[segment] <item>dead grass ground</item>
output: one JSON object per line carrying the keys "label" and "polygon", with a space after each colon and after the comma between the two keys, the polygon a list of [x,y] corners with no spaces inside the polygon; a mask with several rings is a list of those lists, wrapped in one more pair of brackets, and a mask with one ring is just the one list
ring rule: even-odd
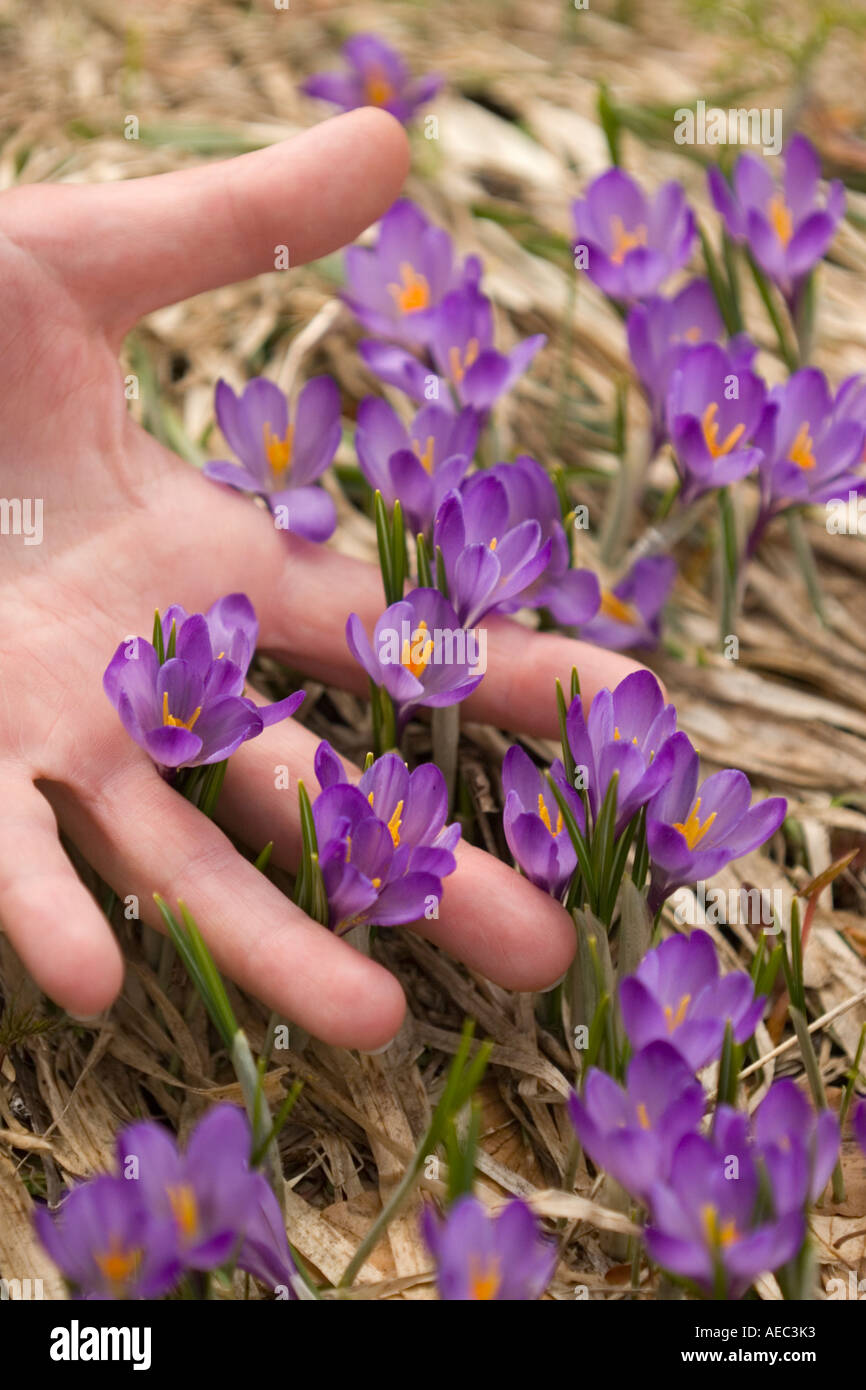
{"label": "dead grass ground", "polygon": [[[600,518],[616,464],[610,445],[616,386],[628,370],[621,323],[590,285],[575,287],[568,254],[569,202],[608,159],[595,111],[599,80],[626,111],[625,162],[651,185],[678,176],[700,214],[709,215],[701,158],[672,145],[671,108],[695,98],[775,106],[816,140],[828,168],[850,184],[850,215],[822,272],[816,360],[836,382],[866,364],[866,80],[865,7],[848,5],[822,48],[808,38],[821,14],[814,5],[594,4],[584,13],[549,0],[352,3],[232,4],[217,0],[127,5],[101,0],[35,6],[0,2],[0,189],[17,181],[121,179],[176,168],[287,137],[323,114],[297,92],[303,74],[331,64],[346,33],[373,27],[400,47],[417,67],[446,72],[450,86],[434,104],[440,140],[418,138],[407,192],[453,233],[463,251],[481,252],[503,339],[543,330],[550,344],[497,420],[502,457],[519,450],[565,468],[574,496]],[[771,534],[750,574],[735,663],[715,653],[714,526],[699,520],[676,543],[680,568],[665,645],[654,662],[710,770],[733,763],[762,791],[785,792],[798,830],[719,876],[721,887],[747,882],[789,895],[848,848],[861,854],[820,902],[805,964],[813,1018],[866,990],[866,546],[862,537],[828,536],[820,516],[807,523],[826,595],[827,627],[816,622],[784,526]],[[407,934],[389,934],[376,947],[409,994],[410,1020],[385,1058],[362,1058],[302,1040],[267,1077],[274,1099],[295,1076],[307,1083],[282,1140],[292,1240],[319,1276],[336,1281],[422,1132],[466,1014],[496,1043],[484,1095],[482,1185],[493,1200],[518,1192],[560,1219],[565,1251],[551,1294],[564,1299],[581,1283],[595,1296],[622,1297],[627,1275],[584,1172],[571,1200],[544,1195],[562,1186],[570,1130],[563,1105],[574,1065],[556,1030],[539,1022],[532,998],[506,994]],[[0,1270],[31,1270],[58,1297],[60,1284],[30,1235],[31,1193],[56,1197],[64,1185],[107,1165],[118,1125],[151,1112],[185,1132],[207,1101],[239,1095],[188,985],[169,958],[147,952],[132,924],[121,924],[131,962],[124,997],[98,1028],[76,1026],[34,994],[0,938]],[[371,384],[353,349],[358,332],[333,299],[338,266],[328,260],[291,276],[269,275],[152,315],[127,346],[143,385],[142,412],[152,428],[195,460],[207,452],[215,378],[240,382],[264,368],[285,376],[303,356],[303,371],[328,370],[340,381],[348,420]],[[358,1284],[370,1298],[432,1298],[428,1262],[411,1208],[362,1270]],[[822,1278],[866,1269],[864,1172],[847,1145],[848,1199],[815,1217]],[[461,757],[482,832],[497,837],[499,733],[468,726]],[[348,696],[311,687],[303,718],[353,756],[362,751],[364,708]],[[833,1090],[852,1059],[866,1011],[861,1001],[819,1034],[822,1077]],[[645,533],[672,466],[660,458],[631,503],[608,555],[621,558]],[[372,556],[372,524],[340,494],[338,546]],[[710,927],[728,966],[749,958],[751,935]],[[633,389],[628,404],[636,479],[644,428],[643,406]],[[257,1003],[233,997],[255,1048],[266,1023]],[[758,303],[749,303],[750,322],[763,346],[771,346]],[[775,1060],[775,1074],[802,1072],[796,1048]],[[138,115],[141,139],[122,138],[126,115]],[[581,561],[601,565],[597,541],[586,539]],[[338,456],[350,485],[353,454],[347,442]],[[761,366],[776,377],[779,365],[766,353]]]}

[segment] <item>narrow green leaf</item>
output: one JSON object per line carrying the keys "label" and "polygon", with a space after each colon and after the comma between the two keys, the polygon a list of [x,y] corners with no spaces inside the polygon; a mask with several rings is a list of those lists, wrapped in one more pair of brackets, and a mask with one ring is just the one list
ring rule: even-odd
{"label": "narrow green leaf", "polygon": [[442,593],[444,597],[449,598],[449,593],[447,577],[444,559],[442,552],[441,547],[437,545],[435,551],[436,581],[436,588]]}
{"label": "narrow green leaf", "polygon": [[253,866],[263,873],[266,871],[275,843],[271,840],[265,845],[256,858]]}
{"label": "narrow green leaf", "polygon": [[394,595],[393,602],[399,601],[404,596],[405,580],[408,569],[408,557],[406,535],[401,504],[398,498],[394,506],[392,520],[391,552],[392,560],[392,591]]}
{"label": "narrow green leaf", "polygon": [[740,333],[745,328],[741,308],[741,300],[739,278],[737,263],[737,248],[727,232],[723,229],[722,240],[722,248],[728,287],[728,296],[731,309],[731,318],[734,326],[731,332]]}
{"label": "narrow green leaf", "polygon": [[703,228],[699,225],[698,230],[709,281],[728,334],[732,334],[738,331],[735,326],[736,318],[730,299],[729,292],[719,268],[718,263],[710,242]]}
{"label": "narrow green leaf", "polygon": [[378,489],[374,496],[374,514],[380,567],[386,607],[390,606],[395,600],[393,596],[394,589],[393,580],[394,565],[391,547],[391,536],[387,509],[381,493]]}
{"label": "narrow green leaf", "polygon": [[544,775],[556,799],[563,821],[576,852],[579,868],[585,882],[588,895],[591,903],[595,903],[597,895],[597,885],[594,867],[590,856],[588,843],[581,832],[571,808],[558,785],[549,772]]}
{"label": "narrow green leaf", "polygon": [[565,768],[567,779],[570,786],[574,787],[576,766],[567,735],[567,709],[564,694],[560,680],[556,678],[555,685],[563,763]]}
{"label": "narrow green leaf", "polygon": [[746,259],[777,338],[780,354],[790,373],[795,372],[799,365],[797,354],[790,342],[789,336],[773,295],[773,290],[768,280],[758,266],[750,250],[746,248]]}
{"label": "narrow green leaf", "polygon": [[615,165],[621,164],[620,140],[621,122],[619,114],[610,97],[608,86],[604,83],[599,83],[597,99],[597,113],[608,147],[611,163]]}
{"label": "narrow green leaf", "polygon": [[162,628],[161,618],[158,608],[154,614],[153,637],[153,643],[160,665],[164,664],[165,658],[164,642]]}
{"label": "narrow green leaf", "polygon": [[734,1040],[731,1021],[729,1019],[726,1024],[722,1051],[720,1061],[717,1099],[719,1104],[735,1105],[742,1054]]}
{"label": "narrow green leaf", "polygon": [[199,803],[199,808],[207,817],[212,818],[214,814],[224,781],[229,760],[226,759],[209,767]]}
{"label": "narrow green leaf", "polygon": [[626,877],[621,889],[619,935],[616,980],[620,981],[635,971],[650,947],[652,932],[652,919],[646,899],[630,879]]}
{"label": "narrow green leaf", "polygon": [[733,634],[736,623],[739,581],[739,548],[735,513],[729,488],[723,486],[718,493],[718,501],[722,542],[720,553],[721,559],[721,585],[722,597],[720,619],[720,644],[724,649],[727,639]]}
{"label": "narrow green leaf", "polygon": [[794,1004],[789,1004],[789,1012],[797,1037],[804,1066],[815,1106],[820,1110],[829,1108],[820,1073],[820,1069],[805,1016]]}
{"label": "narrow green leaf", "polygon": [[430,564],[430,559],[426,539],[422,533],[418,533],[416,540],[416,555],[418,582],[419,587],[430,588],[434,587]]}

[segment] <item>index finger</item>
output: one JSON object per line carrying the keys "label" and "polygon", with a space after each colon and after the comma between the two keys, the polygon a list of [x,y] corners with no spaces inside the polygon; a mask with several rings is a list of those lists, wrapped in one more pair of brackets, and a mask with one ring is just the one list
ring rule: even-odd
{"label": "index finger", "polygon": [[292,139],[243,156],[165,174],[93,186],[50,185],[13,190],[3,200],[3,229],[11,236],[26,236],[27,243],[113,335],[131,326],[143,314],[205,291],[277,269],[277,250],[284,247],[289,266],[304,263],[349,243],[388,208],[399,192],[408,168],[408,145],[401,125],[379,109],[366,108],[330,119]]}

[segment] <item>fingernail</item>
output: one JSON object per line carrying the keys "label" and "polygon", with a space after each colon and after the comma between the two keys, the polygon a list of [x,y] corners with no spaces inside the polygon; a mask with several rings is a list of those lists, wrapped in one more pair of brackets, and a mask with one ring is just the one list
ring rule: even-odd
{"label": "fingernail", "polygon": [[390,1048],[394,1040],[393,1038],[377,1049],[371,1050],[365,1050],[359,1049],[360,1055],[373,1057],[382,1055]]}
{"label": "fingernail", "polygon": [[67,1010],[68,1017],[79,1024],[86,1025],[93,1025],[101,1021],[105,1015],[105,1011],[90,1015],[78,1014],[71,1011]]}
{"label": "fingernail", "polygon": [[566,978],[567,972],[566,972],[559,977],[560,978],[546,988],[536,991],[540,994],[546,994],[551,992],[557,988]]}

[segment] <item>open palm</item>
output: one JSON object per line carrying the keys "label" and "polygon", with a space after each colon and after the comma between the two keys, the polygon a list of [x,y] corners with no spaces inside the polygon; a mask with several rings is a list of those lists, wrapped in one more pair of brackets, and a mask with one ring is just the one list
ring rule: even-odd
{"label": "open palm", "polygon": [[[351,241],[392,202],[406,173],[407,153],[402,129],[382,112],[366,110],[332,120],[287,144],[194,171],[89,188],[68,185],[18,188],[0,197],[0,483],[5,500],[42,499],[42,544],[14,534],[0,535],[0,621],[4,635],[0,711],[0,920],[26,966],[49,995],[77,1015],[92,1015],[111,1003],[122,983],[122,960],[109,924],[73,870],[57,838],[57,822],[119,895],[137,894],[145,919],[159,925],[151,894],[187,901],[223,970],[270,1006],[329,1042],[375,1049],[395,1034],[404,1011],[403,993],[391,974],[307,918],[235,850],[230,839],[169,787],[125,732],[101,689],[102,672],[120,639],[149,631],[154,608],[176,603],[199,612],[228,591],[248,592],[261,622],[261,643],[312,676],[361,691],[367,683],[345,647],[344,626],[351,609],[371,627],[382,606],[380,579],[373,568],[273,529],[265,512],[204,479],[132,422],[126,408],[116,350],[138,317],[158,307],[274,267],[274,246],[285,244],[295,265]],[[416,927],[507,988],[530,989],[551,984],[565,969],[573,951],[573,928],[563,909],[497,860],[464,845],[437,920]],[[580,665],[585,696],[623,677],[631,663],[552,634],[535,635],[501,618],[489,622],[488,675],[465,708],[472,717],[537,734],[556,733],[553,679]],[[313,785],[314,737],[292,722],[273,727],[233,756],[218,812],[221,825],[256,849],[273,837],[275,861],[292,867],[299,845],[296,796],[275,788],[274,767],[281,763]]]}

